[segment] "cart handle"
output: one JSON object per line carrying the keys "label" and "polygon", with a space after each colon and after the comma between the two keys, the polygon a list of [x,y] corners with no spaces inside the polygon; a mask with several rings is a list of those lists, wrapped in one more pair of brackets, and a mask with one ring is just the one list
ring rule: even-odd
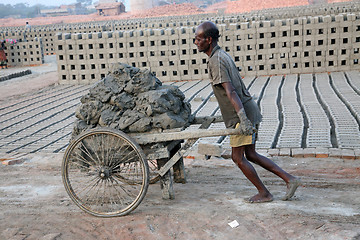
{"label": "cart handle", "polygon": [[187,130],[176,132],[166,132],[158,133],[144,134],[144,133],[136,135],[131,134],[131,136],[138,144],[143,145],[152,143],[165,142],[169,141],[189,139],[205,137],[221,136],[232,135],[238,135],[242,134],[241,130],[239,129],[198,129],[196,130]]}

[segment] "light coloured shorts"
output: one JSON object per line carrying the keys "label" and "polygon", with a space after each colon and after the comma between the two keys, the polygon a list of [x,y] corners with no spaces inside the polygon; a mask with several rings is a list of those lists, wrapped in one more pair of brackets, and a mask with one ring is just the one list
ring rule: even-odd
{"label": "light coloured shorts", "polygon": [[[248,145],[255,144],[256,140],[257,140],[258,130],[259,125],[257,123],[254,127],[256,129],[252,135],[231,135],[230,138],[230,146],[233,147],[238,147]],[[235,129],[239,128],[240,123],[237,123]]]}

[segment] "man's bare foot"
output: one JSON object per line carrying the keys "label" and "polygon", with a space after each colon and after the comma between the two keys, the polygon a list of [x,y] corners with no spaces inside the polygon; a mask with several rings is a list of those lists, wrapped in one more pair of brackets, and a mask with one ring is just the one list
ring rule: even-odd
{"label": "man's bare foot", "polygon": [[246,199],[244,200],[248,203],[260,203],[269,202],[273,201],[273,197],[271,193],[261,194],[259,193],[257,194],[252,197],[248,199]]}
{"label": "man's bare foot", "polygon": [[303,182],[299,179],[301,178],[294,177],[294,178],[290,180],[287,184],[287,191],[285,195],[282,199],[284,201],[289,200],[294,194],[296,190],[302,183]]}

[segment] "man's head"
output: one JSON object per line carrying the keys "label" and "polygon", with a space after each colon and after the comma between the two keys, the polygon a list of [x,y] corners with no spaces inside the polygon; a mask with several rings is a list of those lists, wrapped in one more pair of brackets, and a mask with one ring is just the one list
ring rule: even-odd
{"label": "man's head", "polygon": [[195,45],[197,45],[199,51],[202,52],[207,53],[205,54],[210,55],[213,48],[217,45],[218,39],[220,37],[218,28],[217,28],[215,24],[209,21],[206,21],[198,26],[195,33]]}

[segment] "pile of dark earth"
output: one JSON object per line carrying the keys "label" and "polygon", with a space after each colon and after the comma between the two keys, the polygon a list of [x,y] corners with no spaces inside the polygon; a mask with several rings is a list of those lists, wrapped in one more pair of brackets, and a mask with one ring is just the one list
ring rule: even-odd
{"label": "pile of dark earth", "polygon": [[191,112],[191,107],[189,103],[185,101],[185,96],[178,87],[170,85],[163,85],[160,80],[153,75],[148,69],[141,69],[121,63],[113,65],[111,70],[106,77],[95,83],[90,89],[88,93],[81,98],[81,104],[76,111],[76,119],[73,130],[71,139],[73,139],[81,133],[87,130],[102,127],[108,127],[128,133],[160,132],[167,129],[180,128],[188,125],[193,119]]}

